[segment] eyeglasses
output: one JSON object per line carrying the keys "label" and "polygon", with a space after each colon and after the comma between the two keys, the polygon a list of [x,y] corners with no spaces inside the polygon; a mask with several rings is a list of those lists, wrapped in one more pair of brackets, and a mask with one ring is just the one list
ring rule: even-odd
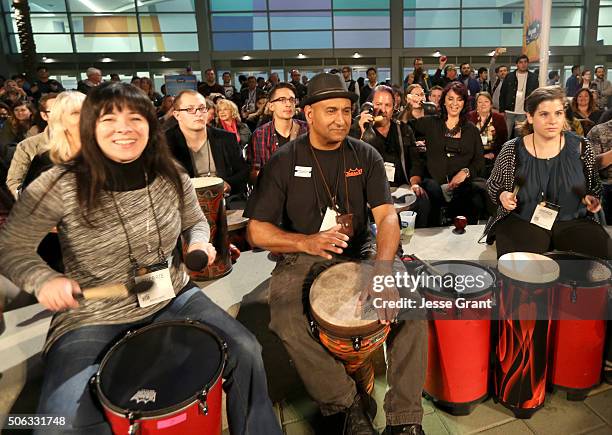
{"label": "eyeglasses", "polygon": [[197,107],[191,107],[179,109],[176,110],[179,111],[184,111],[190,114],[195,114],[199,111],[204,114],[205,113],[207,113],[208,109],[206,106],[201,106]]}
{"label": "eyeglasses", "polygon": [[280,97],[276,99],[270,101],[270,103],[279,102],[282,104],[286,104],[288,102],[293,105],[296,103],[296,99],[292,97],[288,98],[284,97]]}

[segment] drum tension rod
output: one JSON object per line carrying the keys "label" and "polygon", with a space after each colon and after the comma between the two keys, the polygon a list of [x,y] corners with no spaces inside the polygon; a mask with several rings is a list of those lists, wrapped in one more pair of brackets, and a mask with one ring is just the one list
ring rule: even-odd
{"label": "drum tension rod", "polygon": [[136,417],[133,412],[130,411],[127,415],[129,422],[128,435],[136,435],[138,432],[140,427],[140,423],[136,421]]}
{"label": "drum tension rod", "polygon": [[199,407],[202,412],[205,416],[208,415],[208,408],[207,401],[208,389],[204,389],[198,396],[199,403]]}
{"label": "drum tension rod", "polygon": [[358,337],[352,337],[352,342],[353,348],[355,351],[359,351],[361,347],[361,341],[362,341],[361,337],[357,336]]}
{"label": "drum tension rod", "polygon": [[571,287],[570,298],[571,303],[576,303],[577,301],[577,285],[578,285],[576,281],[571,281],[570,283]]}

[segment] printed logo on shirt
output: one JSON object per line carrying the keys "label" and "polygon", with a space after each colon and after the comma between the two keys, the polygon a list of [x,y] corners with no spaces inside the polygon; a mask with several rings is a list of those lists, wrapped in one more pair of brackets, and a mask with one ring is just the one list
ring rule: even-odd
{"label": "printed logo on shirt", "polygon": [[294,176],[297,177],[307,178],[311,178],[312,168],[313,167],[307,167],[299,166],[295,165],[295,171]]}
{"label": "printed logo on shirt", "polygon": [[357,168],[353,169],[350,169],[345,172],[345,174],[346,178],[352,177],[359,176],[363,174],[363,169],[361,168]]}

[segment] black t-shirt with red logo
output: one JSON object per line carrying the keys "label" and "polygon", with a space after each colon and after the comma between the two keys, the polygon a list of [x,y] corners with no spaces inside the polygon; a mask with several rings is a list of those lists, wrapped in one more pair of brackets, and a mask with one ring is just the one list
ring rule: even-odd
{"label": "black t-shirt with red logo", "polygon": [[[373,147],[361,141],[348,137],[339,149],[328,151],[314,149],[310,144],[308,135],[304,135],[278,149],[261,171],[255,189],[248,202],[244,215],[257,220],[275,224],[287,231],[305,234],[313,234],[319,231],[327,208],[333,205],[330,197],[336,197],[336,203],[341,213],[353,213],[354,234],[344,254],[357,253],[369,237],[368,203],[371,209],[384,204],[392,204],[392,200],[382,158]],[[347,188],[349,201],[345,200]]]}

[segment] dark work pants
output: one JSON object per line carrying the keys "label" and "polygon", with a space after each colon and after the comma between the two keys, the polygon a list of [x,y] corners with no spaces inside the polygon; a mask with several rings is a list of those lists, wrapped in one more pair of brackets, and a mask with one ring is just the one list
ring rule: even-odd
{"label": "dark work pants", "polygon": [[612,259],[612,245],[610,237],[601,225],[591,219],[579,219],[568,221],[556,222],[553,226],[551,232],[525,221],[514,215],[509,215],[495,226],[497,257],[512,252],[521,252],[544,253],[552,250],[571,251],[604,259]]}
{"label": "dark work pants", "polygon": [[[304,298],[304,283],[309,279],[313,265],[324,262],[324,259],[304,254],[288,254],[276,267],[271,280],[269,300],[271,316],[270,329],[276,333],[283,342],[309,394],[319,405],[323,414],[328,415],[346,410],[354,401],[357,391],[355,383],[346,372],[343,364],[332,356],[310,333]],[[386,341],[387,351],[387,382],[389,386],[384,402],[387,424],[393,425],[421,423],[423,412],[421,404],[421,396],[424,383],[427,360],[427,325],[425,320],[406,320],[393,327]]]}

